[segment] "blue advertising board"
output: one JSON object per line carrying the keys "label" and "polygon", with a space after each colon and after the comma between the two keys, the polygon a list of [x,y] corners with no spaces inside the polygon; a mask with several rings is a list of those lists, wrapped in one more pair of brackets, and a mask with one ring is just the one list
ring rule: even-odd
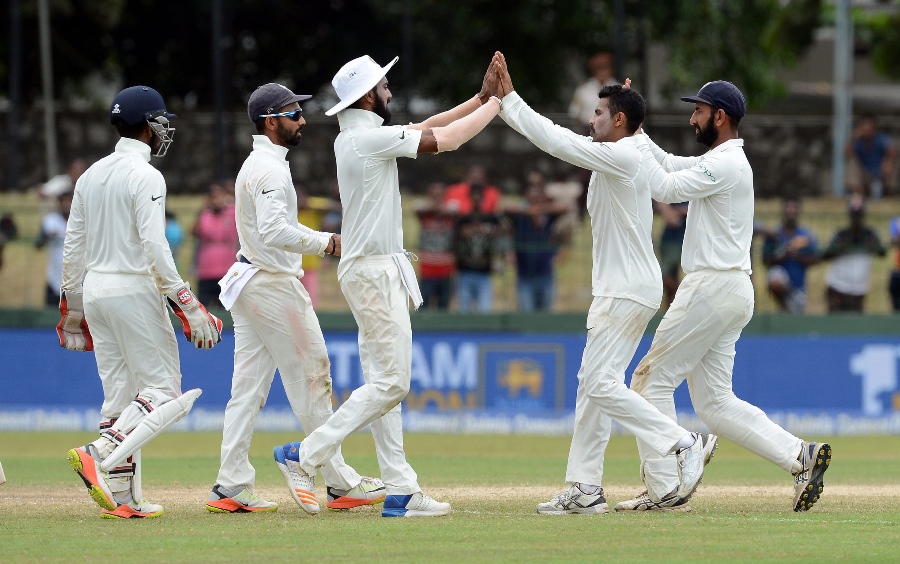
{"label": "blue advertising board", "polygon": [[[578,371],[586,337],[578,334],[446,333],[418,332],[413,338],[411,390],[404,404],[405,425],[409,431],[571,433]],[[859,434],[864,433],[900,433],[900,387],[898,383],[900,337],[770,336],[746,335],[738,343],[734,371],[734,389],[737,396],[763,409],[777,422],[795,433]],[[74,353],[59,347],[53,329],[0,329],[0,430],[59,429],[95,429],[102,393],[92,353]],[[234,342],[232,333],[226,333],[222,344],[210,351],[199,351],[180,339],[184,390],[197,387],[205,390],[189,416],[178,427],[185,430],[219,430],[229,396]],[[343,401],[363,382],[355,332],[326,332],[336,405]],[[258,428],[269,430],[300,430],[277,378],[266,406],[258,420]],[[687,427],[702,429],[705,425],[693,415],[687,388],[683,385],[675,392],[680,421]],[[650,345],[650,336],[644,338],[625,379]]]}

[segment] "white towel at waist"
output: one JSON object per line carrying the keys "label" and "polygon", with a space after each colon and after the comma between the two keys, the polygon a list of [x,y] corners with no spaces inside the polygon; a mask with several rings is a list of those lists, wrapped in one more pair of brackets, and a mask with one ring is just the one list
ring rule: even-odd
{"label": "white towel at waist", "polygon": [[419,287],[414,269],[408,257],[412,256],[415,260],[419,259],[412,253],[405,251],[398,253],[393,253],[391,256],[397,265],[401,272],[402,279],[405,286],[416,310],[423,304],[423,298]]}
{"label": "white towel at waist", "polygon": [[244,287],[254,274],[260,270],[259,268],[247,263],[239,262],[235,262],[229,269],[227,273],[219,282],[221,289],[219,299],[222,305],[226,310],[230,310]]}

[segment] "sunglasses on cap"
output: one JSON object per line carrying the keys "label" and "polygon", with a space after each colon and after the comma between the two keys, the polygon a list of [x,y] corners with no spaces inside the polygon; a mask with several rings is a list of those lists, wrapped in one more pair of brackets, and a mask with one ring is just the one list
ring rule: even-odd
{"label": "sunglasses on cap", "polygon": [[293,121],[299,121],[302,114],[302,108],[297,108],[297,109],[287,112],[268,114],[259,115],[258,118],[273,117],[287,117]]}

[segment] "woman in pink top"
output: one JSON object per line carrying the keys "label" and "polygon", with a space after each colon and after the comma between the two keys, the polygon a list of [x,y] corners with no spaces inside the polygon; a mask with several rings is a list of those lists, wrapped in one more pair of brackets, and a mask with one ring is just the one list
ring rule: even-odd
{"label": "woman in pink top", "polygon": [[197,239],[196,272],[198,279],[198,287],[196,293],[198,299],[212,307],[222,307],[218,300],[219,290],[218,281],[223,277],[234,262],[239,245],[235,216],[235,207],[229,200],[229,195],[223,187],[214,183],[209,190],[206,207],[201,211],[192,232]]}

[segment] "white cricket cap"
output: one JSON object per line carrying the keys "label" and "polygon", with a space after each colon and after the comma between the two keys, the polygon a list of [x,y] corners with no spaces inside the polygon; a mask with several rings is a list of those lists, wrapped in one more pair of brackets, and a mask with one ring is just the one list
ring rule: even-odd
{"label": "white cricket cap", "polygon": [[400,57],[396,57],[384,67],[379,66],[370,56],[365,55],[346,63],[336,74],[332,80],[332,84],[340,100],[335,106],[325,112],[326,116],[331,116],[353,104],[375,87]]}

